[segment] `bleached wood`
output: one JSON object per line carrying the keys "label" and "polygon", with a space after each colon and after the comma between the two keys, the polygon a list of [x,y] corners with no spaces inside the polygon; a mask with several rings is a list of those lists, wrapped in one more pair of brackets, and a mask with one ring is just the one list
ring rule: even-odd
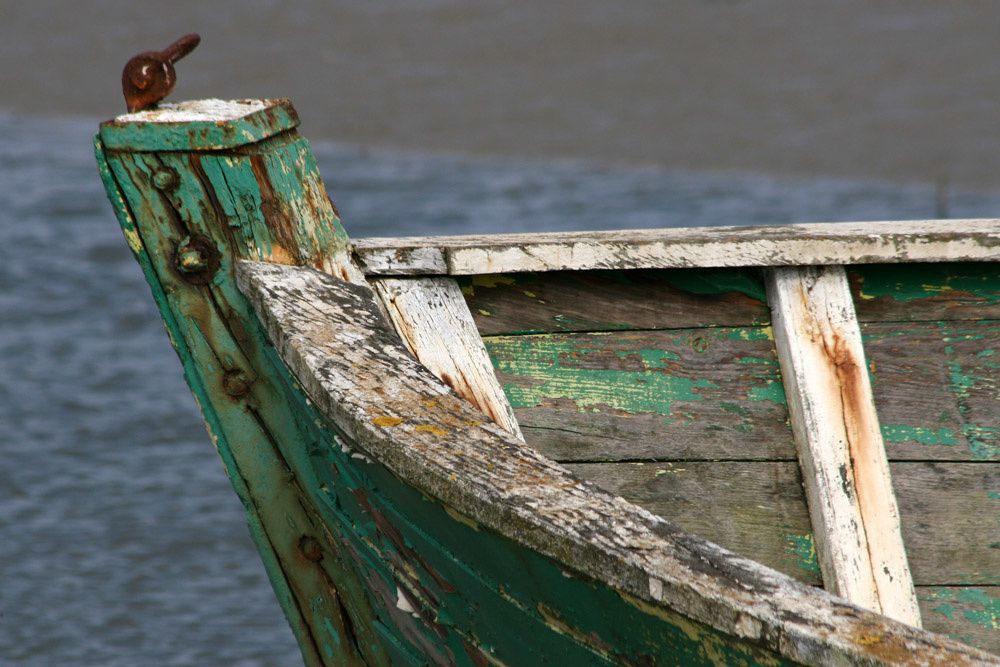
{"label": "bleached wood", "polygon": [[768,289],[775,339],[813,527],[821,568],[827,587],[851,601],[912,625],[920,626],[920,617],[901,534],[899,516],[865,362],[861,336],[843,266],[776,269],[768,274]]}
{"label": "bleached wood", "polygon": [[457,393],[480,409],[504,429],[523,440],[517,420],[503,389],[498,382],[491,362],[460,288],[452,278],[382,278],[371,281],[400,337],[416,358]]}
{"label": "bleached wood", "polygon": [[842,223],[826,223],[768,226],[679,228],[623,231],[362,239],[354,241],[354,252],[365,273],[381,275],[472,274],[559,270],[814,265],[896,262],[975,261],[995,260],[1000,250],[1000,219],[976,219],[970,220]]}
{"label": "bleached wood", "polygon": [[372,291],[311,269],[241,261],[237,268],[238,281],[279,353],[318,409],[369,456],[394,472],[403,481],[491,530],[541,553],[650,607],[650,613],[677,613],[805,664],[933,665],[1000,664],[998,658],[955,641],[872,613],[680,530],[671,523],[579,479],[495,425],[482,423],[481,415],[412,358],[376,309]]}

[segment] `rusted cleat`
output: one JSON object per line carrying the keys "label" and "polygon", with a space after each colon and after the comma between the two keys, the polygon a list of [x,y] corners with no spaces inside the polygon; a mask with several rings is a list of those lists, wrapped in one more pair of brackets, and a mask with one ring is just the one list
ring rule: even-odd
{"label": "rusted cleat", "polygon": [[122,75],[123,92],[129,113],[152,107],[172,91],[176,83],[175,62],[192,51],[200,42],[200,36],[194,32],[180,38],[162,51],[150,51],[141,53],[131,58],[124,67]]}

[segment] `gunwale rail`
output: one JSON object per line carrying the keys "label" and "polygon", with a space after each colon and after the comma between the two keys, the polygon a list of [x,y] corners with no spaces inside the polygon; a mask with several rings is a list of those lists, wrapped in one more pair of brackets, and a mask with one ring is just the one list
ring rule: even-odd
{"label": "gunwale rail", "polygon": [[1000,257],[1000,219],[957,219],[949,220],[815,223],[761,226],[675,228],[636,230],[354,239],[352,252],[366,275],[464,275],[565,270],[686,268],[705,267],[744,267],[962,261],[992,261]]}

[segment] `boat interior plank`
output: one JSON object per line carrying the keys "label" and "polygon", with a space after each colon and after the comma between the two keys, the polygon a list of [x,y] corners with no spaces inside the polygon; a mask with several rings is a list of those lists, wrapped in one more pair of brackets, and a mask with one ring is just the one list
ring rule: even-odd
{"label": "boat interior plank", "polygon": [[926,629],[943,634],[1000,656],[1000,586],[936,587],[919,586],[917,592]]}
{"label": "boat interior plank", "polygon": [[639,329],[663,329],[720,326],[764,325],[770,321],[762,279],[757,270],[719,269],[701,271],[669,270],[547,272],[462,276],[457,278],[482,336],[506,334],[572,331],[605,331]]}
{"label": "boat interior plank", "polygon": [[527,440],[545,454],[560,460],[724,459],[794,459],[795,455],[774,348],[769,327],[717,327],[697,329],[551,334],[485,337],[484,343]]}
{"label": "boat interior plank", "polygon": [[[693,532],[808,583],[819,584],[821,579],[798,466],[795,462],[697,461],[653,461],[642,463],[565,463],[573,472]],[[916,586],[1000,586],[1000,550],[997,546],[996,516],[1000,515],[1000,500],[994,496],[1000,485],[1000,473],[988,464],[964,463],[898,462],[890,464],[910,569]],[[982,509],[970,513],[970,506]]]}
{"label": "boat interior plank", "polygon": [[862,322],[948,321],[961,320],[1000,320],[1000,267],[996,262],[974,263],[941,263],[856,265],[847,268],[858,319]]}
{"label": "boat interior plank", "polygon": [[869,371],[887,450],[891,459],[916,460],[983,460],[1000,461],[1000,394],[1000,321],[959,321],[928,322],[873,322],[862,325]]}
{"label": "boat interior plank", "polygon": [[822,583],[808,512],[806,508],[798,466],[793,462],[765,463],[688,461],[684,462],[611,463],[567,463],[567,467],[575,473],[675,523],[683,529],[702,536],[738,553],[753,554],[754,559],[809,584],[818,585]]}

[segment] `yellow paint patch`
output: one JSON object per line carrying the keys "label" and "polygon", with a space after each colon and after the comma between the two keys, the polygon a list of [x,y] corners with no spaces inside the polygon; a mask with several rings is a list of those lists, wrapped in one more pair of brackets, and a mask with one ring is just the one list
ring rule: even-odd
{"label": "yellow paint patch", "polygon": [[855,639],[856,643],[862,646],[869,646],[877,644],[882,641],[882,635],[870,634],[860,634]]}
{"label": "yellow paint patch", "polygon": [[447,435],[447,431],[439,427],[432,425],[425,424],[416,426],[414,430],[418,432],[426,432],[431,433],[440,437]]}
{"label": "yellow paint patch", "polygon": [[453,519],[475,530],[480,530],[478,522],[471,518],[446,505],[444,507],[445,512]]}
{"label": "yellow paint patch", "polygon": [[511,277],[503,275],[490,274],[484,275],[481,274],[472,276],[472,283],[474,287],[494,288],[500,285],[511,285],[515,283],[515,279]]}
{"label": "yellow paint patch", "polygon": [[143,243],[138,233],[135,229],[127,229],[123,227],[123,232],[126,238],[128,244],[135,254],[140,254],[144,248]]}
{"label": "yellow paint patch", "polygon": [[391,427],[396,426],[403,422],[403,419],[395,417],[385,416],[380,416],[372,419],[372,423],[381,427]]}

